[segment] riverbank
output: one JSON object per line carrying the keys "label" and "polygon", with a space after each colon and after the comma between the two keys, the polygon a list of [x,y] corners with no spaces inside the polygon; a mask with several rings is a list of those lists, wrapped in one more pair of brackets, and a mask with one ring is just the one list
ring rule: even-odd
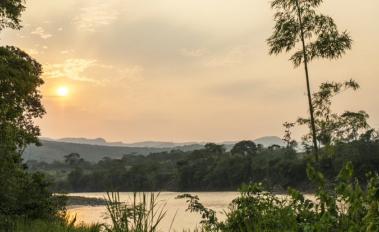
{"label": "riverbank", "polygon": [[105,206],[107,202],[107,200],[103,198],[88,197],[80,196],[73,196],[67,195],[67,207],[78,206]]}

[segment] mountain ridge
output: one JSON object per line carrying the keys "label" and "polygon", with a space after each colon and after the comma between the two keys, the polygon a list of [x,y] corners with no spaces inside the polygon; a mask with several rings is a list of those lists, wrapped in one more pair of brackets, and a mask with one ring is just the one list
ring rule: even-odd
{"label": "mountain ridge", "polygon": [[[104,139],[100,138],[91,139],[81,138],[65,138],[56,140],[48,138],[40,138],[42,145],[38,147],[33,145],[28,147],[23,154],[23,159],[26,161],[36,160],[34,161],[43,161],[49,163],[56,161],[63,161],[65,156],[71,153],[77,153],[81,155],[81,157],[90,162],[97,162],[106,157],[113,159],[117,159],[121,158],[125,155],[147,155],[151,153],[166,152],[176,149],[184,151],[190,151],[200,149],[206,144],[205,142],[199,143],[193,142],[183,143],[148,141],[136,143],[108,142]],[[273,136],[268,136],[254,140],[257,144],[261,144],[266,147],[276,144],[282,146],[285,144],[279,137]],[[236,142],[230,141],[231,142],[220,143],[225,145],[226,149],[230,150]]]}
{"label": "mountain ridge", "polygon": [[[173,148],[182,146],[195,145],[204,145],[209,142],[181,142],[159,141],[145,141],[130,143],[120,142],[122,141],[114,142],[109,142],[105,139],[100,137],[95,139],[80,137],[82,138],[69,137],[57,139],[53,139],[45,137],[39,138],[44,141],[50,141],[70,143],[78,144],[97,145],[103,146],[122,147],[134,147],[165,148]],[[279,137],[275,136],[264,136],[253,140],[255,143],[264,145],[265,146],[269,146],[275,144],[282,146],[285,144]],[[224,142],[220,142],[217,144],[233,145],[240,141],[225,141]]]}

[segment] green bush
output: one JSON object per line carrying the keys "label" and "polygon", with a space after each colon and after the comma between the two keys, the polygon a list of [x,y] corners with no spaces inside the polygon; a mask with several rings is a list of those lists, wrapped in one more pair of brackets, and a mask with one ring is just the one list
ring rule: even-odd
{"label": "green bush", "polygon": [[309,178],[316,188],[315,199],[311,200],[306,198],[302,193],[290,188],[287,197],[275,195],[265,191],[261,184],[252,184],[243,186],[239,197],[232,202],[230,206],[230,211],[226,212],[227,218],[225,222],[219,222],[216,217],[214,211],[207,209],[201,204],[196,196],[185,195],[179,196],[183,198],[188,198],[189,210],[201,213],[203,219],[202,223],[204,231],[246,232],[259,231],[271,232],[282,231],[317,232],[331,231],[336,232],[354,231],[375,232],[379,231],[379,176],[372,174],[367,175],[368,181],[367,185],[363,190],[358,180],[353,178],[353,167],[350,161],[341,170],[336,179],[336,184],[331,188],[322,173],[317,170],[314,166],[308,164],[307,173]]}

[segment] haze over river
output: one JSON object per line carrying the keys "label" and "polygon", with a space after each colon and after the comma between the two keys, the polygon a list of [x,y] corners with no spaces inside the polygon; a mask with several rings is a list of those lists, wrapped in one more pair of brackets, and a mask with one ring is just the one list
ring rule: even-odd
{"label": "haze over river", "polygon": [[[167,214],[160,226],[159,229],[164,232],[168,231],[173,220],[171,231],[175,231],[182,232],[184,228],[192,230],[199,226],[199,223],[201,219],[199,214],[186,212],[187,207],[186,200],[182,199],[174,199],[179,195],[183,193],[171,192],[161,192],[157,201],[162,204],[166,204]],[[199,196],[201,202],[207,207],[216,211],[219,218],[224,219],[225,218],[223,211],[227,209],[230,202],[238,196],[238,192],[202,192],[200,193],[190,193],[190,194]],[[106,211],[105,206],[70,206],[68,212],[72,215],[76,214],[78,222],[90,223],[94,223],[98,222],[103,223],[109,223],[109,221],[106,217]],[[77,193],[68,195],[73,196],[78,196],[96,198],[104,198],[107,193]],[[121,201],[126,201],[130,202],[133,198],[133,193],[120,193]]]}

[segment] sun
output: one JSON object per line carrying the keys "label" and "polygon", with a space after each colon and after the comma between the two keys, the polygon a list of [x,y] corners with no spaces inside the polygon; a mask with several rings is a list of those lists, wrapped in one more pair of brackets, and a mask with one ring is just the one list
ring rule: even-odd
{"label": "sun", "polygon": [[61,86],[57,88],[57,95],[61,97],[67,97],[69,95],[69,91],[70,92],[68,87],[66,86]]}

